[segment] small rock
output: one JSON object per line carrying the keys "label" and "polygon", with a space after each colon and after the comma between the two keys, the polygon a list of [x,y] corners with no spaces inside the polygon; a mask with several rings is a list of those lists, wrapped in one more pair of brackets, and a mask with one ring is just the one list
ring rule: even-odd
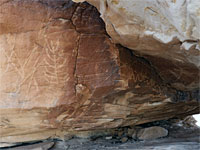
{"label": "small rock", "polygon": [[128,138],[127,137],[123,137],[121,140],[122,144],[123,143],[127,142]]}
{"label": "small rock", "polygon": [[131,139],[137,140],[137,134],[140,129],[142,129],[142,127],[136,126],[133,127],[129,129],[128,130],[128,137],[133,138]]}
{"label": "small rock", "polygon": [[155,126],[151,127],[142,129],[138,132],[137,137],[139,140],[151,140],[167,136],[168,134],[168,130],[167,130],[164,128],[158,126]]}
{"label": "small rock", "polygon": [[137,132],[134,132],[131,137],[132,139],[136,140],[137,138]]}
{"label": "small rock", "polygon": [[112,136],[109,136],[104,139],[108,140],[111,140],[112,138]]}
{"label": "small rock", "polygon": [[135,131],[137,130],[129,128],[127,132],[127,136],[130,137],[132,137],[133,134],[137,132]]}
{"label": "small rock", "polygon": [[123,137],[121,136],[125,133],[123,131],[119,131],[118,134],[119,137]]}

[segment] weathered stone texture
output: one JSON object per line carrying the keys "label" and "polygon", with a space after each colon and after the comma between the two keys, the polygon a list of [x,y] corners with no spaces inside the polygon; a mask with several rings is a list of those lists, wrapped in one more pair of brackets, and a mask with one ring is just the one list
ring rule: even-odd
{"label": "weathered stone texture", "polygon": [[[47,0],[38,1],[32,0],[16,0],[10,1],[4,0],[0,2],[0,138],[0,142],[18,142],[36,140],[58,137],[60,138],[69,133],[77,134],[78,131],[96,130],[144,123],[157,120],[166,119],[176,116],[193,114],[199,112],[199,103],[196,101],[198,92],[195,87],[186,91],[177,90],[163,80],[150,63],[146,59],[136,56],[129,50],[121,46],[115,45],[106,33],[103,21],[100,19],[98,11],[92,6],[86,3],[76,4],[69,0],[59,0],[61,1]],[[165,81],[169,82],[172,80],[166,75]]]}

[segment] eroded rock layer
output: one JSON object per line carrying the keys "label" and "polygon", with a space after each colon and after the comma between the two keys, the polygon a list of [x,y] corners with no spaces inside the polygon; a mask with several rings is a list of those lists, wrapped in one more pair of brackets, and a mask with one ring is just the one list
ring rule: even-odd
{"label": "eroded rock layer", "polygon": [[[69,133],[76,133],[82,131],[98,130],[123,126],[133,125],[180,116],[190,115],[199,111],[198,94],[198,88],[195,86],[184,91],[173,87],[167,83],[174,80],[167,76],[163,70],[162,74],[166,75],[166,80],[163,79],[154,67],[154,63],[161,71],[165,65],[156,63],[156,57],[149,58],[152,63],[145,59],[151,56],[139,57],[133,54],[130,50],[119,45],[115,45],[106,32],[102,21],[96,8],[86,3],[76,4],[69,0],[59,0],[61,1],[47,0],[38,1],[32,0],[16,0],[10,1],[4,0],[0,2],[0,109],[0,142],[20,142],[59,137],[60,138]],[[193,76],[198,74],[193,71]],[[194,82],[186,80],[185,82]]]}

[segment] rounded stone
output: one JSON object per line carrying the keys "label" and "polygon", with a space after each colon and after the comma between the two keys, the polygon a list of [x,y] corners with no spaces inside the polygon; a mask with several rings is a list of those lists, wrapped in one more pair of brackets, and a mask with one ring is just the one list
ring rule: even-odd
{"label": "rounded stone", "polygon": [[158,126],[155,126],[151,127],[142,129],[138,132],[137,137],[139,140],[151,140],[167,136],[168,134],[168,130],[167,130],[164,128]]}

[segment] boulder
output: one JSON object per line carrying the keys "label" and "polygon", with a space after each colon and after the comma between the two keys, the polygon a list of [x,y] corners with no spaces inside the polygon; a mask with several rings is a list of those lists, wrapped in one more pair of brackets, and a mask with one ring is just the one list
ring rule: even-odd
{"label": "boulder", "polygon": [[[188,71],[187,78],[177,77],[176,82],[182,84],[183,79],[186,84],[181,88],[177,88],[167,82],[175,81],[165,72],[161,72],[165,75],[164,79],[156,69],[156,65],[161,71],[172,62],[168,59],[159,63],[154,58],[149,58],[152,63],[146,58],[152,56],[139,57],[129,49],[119,45],[116,45],[107,33],[103,22],[97,9],[87,3],[74,3],[70,0],[42,0],[38,1],[32,0],[16,0],[12,1],[2,0],[0,2],[0,138],[0,142],[4,143],[21,142],[40,140],[51,138],[63,138],[67,135],[73,134],[75,135],[80,134],[84,135],[88,132],[139,124],[175,117],[191,115],[199,112],[198,91],[197,85],[192,83],[198,79],[198,71],[195,67]],[[189,84],[193,84],[192,88],[187,88]],[[179,72],[180,66],[174,69]],[[164,60],[160,56],[158,59]],[[181,71],[186,69],[183,67]]]}
{"label": "boulder", "polygon": [[137,138],[140,140],[153,140],[159,138],[164,137],[168,135],[168,130],[165,129],[161,127],[157,126],[152,126],[152,127],[141,129],[137,134]]}

